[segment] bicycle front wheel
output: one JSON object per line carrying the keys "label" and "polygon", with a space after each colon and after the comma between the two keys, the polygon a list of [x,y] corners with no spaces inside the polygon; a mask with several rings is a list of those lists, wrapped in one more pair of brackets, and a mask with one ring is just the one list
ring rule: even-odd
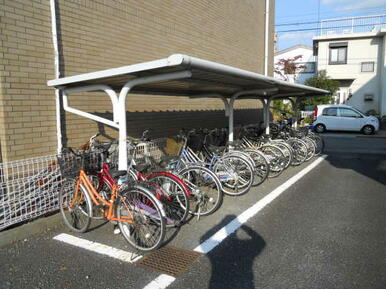
{"label": "bicycle front wheel", "polygon": [[69,178],[64,181],[61,187],[59,194],[59,204],[61,213],[65,224],[73,231],[81,233],[85,232],[89,228],[92,216],[92,203],[86,189],[82,184],[78,184],[78,179],[74,178]]}
{"label": "bicycle front wheel", "polygon": [[119,196],[114,208],[115,210],[115,216],[119,219],[118,223],[121,233],[130,245],[136,249],[145,252],[155,250],[161,246],[164,240],[165,232],[165,214],[160,203],[151,192],[140,186],[134,186],[119,193]]}
{"label": "bicycle front wheel", "polygon": [[253,183],[254,179],[254,172],[253,168],[249,162],[242,157],[234,155],[228,155],[223,157],[217,161],[213,168],[214,172],[219,178],[222,184],[223,193],[234,196],[238,196],[247,193],[250,189]]}

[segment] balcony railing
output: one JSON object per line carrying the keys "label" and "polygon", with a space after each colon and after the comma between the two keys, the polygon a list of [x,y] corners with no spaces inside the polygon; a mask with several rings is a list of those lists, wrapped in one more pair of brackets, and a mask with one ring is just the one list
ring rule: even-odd
{"label": "balcony railing", "polygon": [[386,14],[382,14],[383,15],[361,16],[355,17],[341,18],[321,20],[319,32],[320,36],[332,35],[341,34],[362,33],[371,32],[378,32],[382,29],[386,29]]}

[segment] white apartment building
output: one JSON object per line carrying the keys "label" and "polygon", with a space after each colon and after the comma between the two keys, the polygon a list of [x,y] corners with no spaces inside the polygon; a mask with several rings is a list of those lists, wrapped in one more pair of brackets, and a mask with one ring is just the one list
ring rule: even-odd
{"label": "white apartment building", "polygon": [[375,16],[368,16],[325,20],[321,21],[320,36],[313,37],[314,52],[317,57],[318,66],[318,70],[326,70],[328,76],[340,82],[340,87],[334,98],[335,102],[341,104],[348,104],[364,112],[365,113],[370,110],[374,110],[382,116],[386,114],[386,60],[385,56],[386,48],[386,15],[379,15]]}
{"label": "white apartment building", "polygon": [[[315,57],[313,54],[313,49],[311,46],[303,45],[296,45],[277,52],[275,52],[274,59],[275,70],[274,73],[274,77],[279,79],[297,83],[304,84],[305,80],[309,78],[314,76],[316,71],[316,66]],[[298,56],[302,56],[300,58],[294,61],[297,67],[295,74],[290,75],[284,73],[284,68],[276,64],[282,59],[292,59]],[[277,72],[280,71],[280,73]]]}

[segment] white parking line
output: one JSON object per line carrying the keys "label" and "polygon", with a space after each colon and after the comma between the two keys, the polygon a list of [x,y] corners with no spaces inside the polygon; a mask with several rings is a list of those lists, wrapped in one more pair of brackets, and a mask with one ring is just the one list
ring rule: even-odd
{"label": "white parking line", "polygon": [[105,245],[100,243],[94,242],[73,236],[68,234],[63,233],[54,237],[53,239],[75,246],[94,252],[114,258],[129,263],[133,263],[141,258],[142,256],[136,254],[131,252],[126,251]]}
{"label": "white parking line", "polygon": [[[228,236],[237,230],[243,224],[269,204],[286,190],[323,161],[327,156],[325,155],[320,157],[313,162],[267,195],[245,211],[206,240],[194,249],[194,251],[200,252],[205,254],[209,252],[223,241]],[[176,278],[165,274],[162,274],[144,287],[143,289],[164,289],[170,285]]]}

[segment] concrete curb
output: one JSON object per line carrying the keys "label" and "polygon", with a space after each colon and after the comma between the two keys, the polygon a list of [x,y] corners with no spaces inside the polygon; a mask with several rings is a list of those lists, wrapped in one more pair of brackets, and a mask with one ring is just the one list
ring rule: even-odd
{"label": "concrete curb", "polygon": [[58,213],[47,217],[41,217],[30,222],[14,228],[0,232],[0,248],[10,244],[30,238],[30,237],[42,234],[52,230],[64,227],[63,219],[59,211]]}

